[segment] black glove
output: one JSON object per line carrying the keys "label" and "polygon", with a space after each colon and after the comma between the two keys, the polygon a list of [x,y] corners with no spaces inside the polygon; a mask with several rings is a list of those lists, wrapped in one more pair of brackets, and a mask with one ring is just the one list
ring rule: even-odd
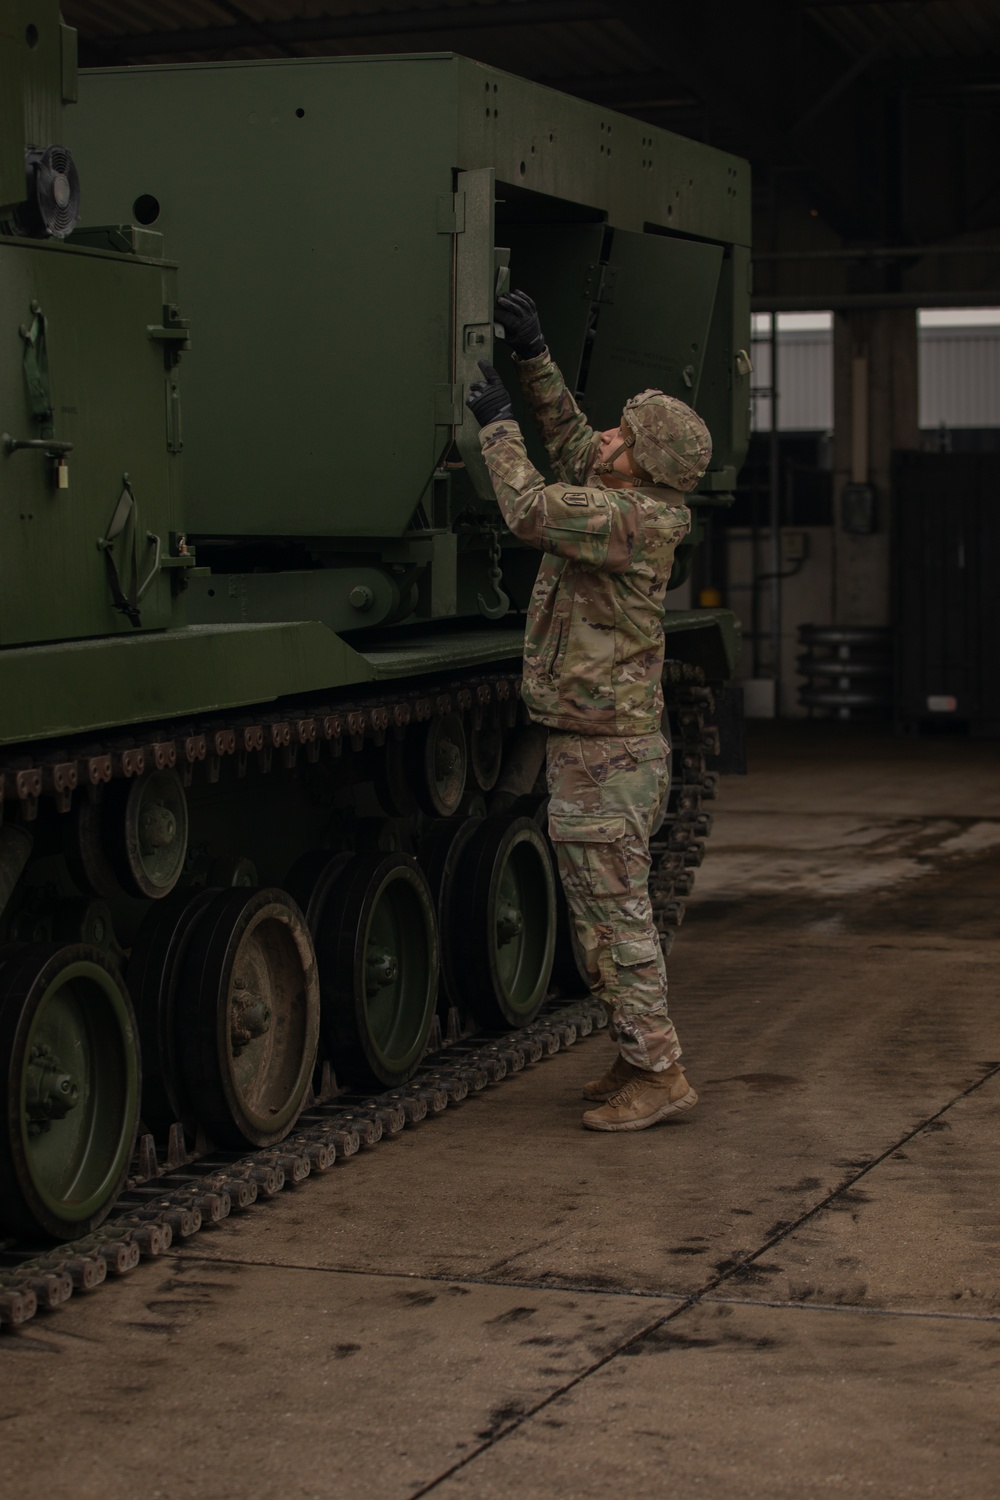
{"label": "black glove", "polygon": [[483,381],[472,383],[466,403],[481,427],[501,418],[512,418],[511,398],[500,377],[492,366],[486,361],[480,360],[478,365],[485,377]]}
{"label": "black glove", "polygon": [[495,321],[499,322],[504,329],[508,341],[515,355],[520,359],[529,359],[542,353],[546,345],[540,326],[537,310],[533,299],[523,291],[517,290],[500,296],[497,300],[494,312]]}

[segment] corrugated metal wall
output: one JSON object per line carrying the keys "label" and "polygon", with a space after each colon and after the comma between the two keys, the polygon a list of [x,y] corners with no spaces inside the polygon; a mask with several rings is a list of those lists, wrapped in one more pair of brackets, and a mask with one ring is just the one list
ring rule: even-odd
{"label": "corrugated metal wall", "polygon": [[[781,431],[830,431],[833,426],[833,338],[831,329],[784,330],[779,327],[778,348],[778,426]],[[753,430],[769,432],[771,425],[771,346],[769,340],[753,339],[751,347],[751,357],[754,364],[752,414]]]}
{"label": "corrugated metal wall", "polygon": [[[919,426],[924,430],[940,428],[1000,428],[1000,324],[980,326],[920,326],[918,332],[919,384]],[[829,432],[833,426],[833,328],[784,326],[784,319],[779,319],[778,424],[781,431]],[[767,319],[755,317],[751,356],[754,362],[752,424],[755,431],[771,430],[771,348],[765,333]]]}
{"label": "corrugated metal wall", "polygon": [[1000,427],[1000,327],[920,328],[919,333],[919,425],[923,430],[943,426],[950,428],[983,428]]}

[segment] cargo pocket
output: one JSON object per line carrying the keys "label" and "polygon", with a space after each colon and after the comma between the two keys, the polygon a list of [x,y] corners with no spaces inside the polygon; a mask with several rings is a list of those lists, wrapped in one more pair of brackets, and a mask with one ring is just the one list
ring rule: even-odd
{"label": "cargo pocket", "polygon": [[656,734],[632,737],[624,737],[623,743],[626,750],[632,759],[638,763],[666,759],[667,747],[662,735]]}
{"label": "cargo pocket", "polygon": [[630,890],[625,849],[626,821],[624,817],[601,818],[590,815],[554,814],[550,811],[548,823],[549,836],[555,848],[560,875],[567,892],[578,892],[596,899],[627,896]]}
{"label": "cargo pocket", "polygon": [[618,1022],[625,1016],[639,1017],[657,1012],[665,1006],[665,981],[658,941],[651,937],[617,940],[599,954],[600,975],[606,992],[611,998]]}
{"label": "cargo pocket", "polygon": [[642,777],[642,793],[638,797],[636,811],[644,826],[646,842],[661,828],[667,811],[670,782],[669,748],[660,734],[625,738],[623,744],[634,765],[635,774]]}
{"label": "cargo pocket", "polygon": [[648,964],[657,965],[658,942],[651,938],[622,940],[611,945],[611,952],[617,966],[632,969]]}

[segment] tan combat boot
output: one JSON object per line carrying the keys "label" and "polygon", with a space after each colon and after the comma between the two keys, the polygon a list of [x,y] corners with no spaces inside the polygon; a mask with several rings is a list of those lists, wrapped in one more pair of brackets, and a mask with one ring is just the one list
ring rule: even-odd
{"label": "tan combat boot", "polygon": [[646,1128],[674,1113],[690,1110],[697,1102],[698,1096],[687,1080],[682,1068],[675,1063],[665,1070],[654,1073],[630,1067],[631,1078],[600,1107],[583,1113],[584,1128],[605,1131],[633,1131]]}
{"label": "tan combat boot", "polygon": [[596,1101],[605,1101],[622,1088],[634,1074],[635,1068],[624,1059],[620,1053],[616,1053],[615,1059],[601,1077],[585,1083],[582,1092],[584,1099]]}

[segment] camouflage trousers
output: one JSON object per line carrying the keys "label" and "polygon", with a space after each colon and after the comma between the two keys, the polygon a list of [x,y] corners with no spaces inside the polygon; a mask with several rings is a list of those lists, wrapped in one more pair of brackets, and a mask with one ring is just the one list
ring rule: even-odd
{"label": "camouflage trousers", "polygon": [[682,1054],[677,1035],[668,1015],[666,970],[648,893],[650,864],[649,841],[670,787],[667,745],[659,734],[627,738],[582,735],[549,730],[547,754],[547,779],[549,794],[549,830],[567,903],[584,953],[592,993],[606,1005],[622,1058],[643,1069],[661,1071]]}

